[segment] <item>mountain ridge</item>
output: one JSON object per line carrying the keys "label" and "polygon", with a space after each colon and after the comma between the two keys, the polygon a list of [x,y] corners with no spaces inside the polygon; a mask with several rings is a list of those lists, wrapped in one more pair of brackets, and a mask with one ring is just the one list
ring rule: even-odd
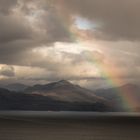
{"label": "mountain ridge", "polygon": [[[99,89],[95,91],[94,91],[97,96],[103,97],[113,102],[117,108],[115,109],[120,110],[122,109],[122,111],[131,109],[135,111],[137,111],[137,108],[140,108],[140,87],[138,85],[127,83],[129,84],[125,84],[119,87],[110,88],[106,89]],[[127,106],[124,107],[125,101],[125,100],[127,101],[128,99],[124,99],[126,98],[130,98],[129,99],[130,100],[135,104],[129,106],[133,107],[131,108]]]}
{"label": "mountain ridge", "polygon": [[12,91],[24,91],[28,86],[24,84],[18,83],[12,83],[14,84],[9,84],[4,86],[4,88]]}
{"label": "mountain ridge", "polygon": [[60,80],[60,81],[50,83],[42,85],[41,84],[30,86],[26,86],[28,87],[23,90],[19,91],[9,90],[4,88],[0,88],[0,110],[44,110],[49,111],[47,110],[58,111],[106,111],[110,112],[111,111],[115,112],[122,111],[127,111],[130,109],[124,107],[124,103],[122,99],[122,94],[123,94],[127,97],[128,95],[132,97],[137,104],[133,107],[135,111],[139,111],[140,109],[140,103],[139,105],[140,97],[140,90],[139,86],[132,84],[126,84],[119,87],[110,88],[106,89],[101,89],[93,91],[90,90],[74,84],[68,81],[64,80]]}
{"label": "mountain ridge", "polygon": [[93,102],[93,98],[96,98],[96,100],[104,100],[105,102],[105,99],[101,97],[96,96],[93,91],[91,91],[87,89],[83,88],[78,85],[75,85],[65,80],[60,80],[60,81],[47,84],[43,85],[37,85],[30,87],[25,90],[25,92],[32,94],[38,94],[50,97],[55,97],[60,99],[58,100],[67,101],[75,101],[79,102],[77,101]]}
{"label": "mountain ridge", "polygon": [[[102,112],[107,111],[111,111],[113,110],[108,101],[102,98],[95,95],[91,92],[78,86],[66,81],[58,81],[60,82],[56,82],[44,85],[35,85],[33,90],[37,90],[38,88],[38,93],[36,92],[31,92],[32,87],[30,87],[30,92],[24,92],[28,90],[26,88],[26,90],[22,92],[18,92],[6,90],[0,90],[0,110],[34,110],[57,111],[97,111]],[[46,93],[41,93],[44,92]]]}

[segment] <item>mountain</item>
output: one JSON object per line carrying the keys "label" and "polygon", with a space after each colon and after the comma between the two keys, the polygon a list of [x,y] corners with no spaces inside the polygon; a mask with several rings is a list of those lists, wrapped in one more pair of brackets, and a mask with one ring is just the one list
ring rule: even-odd
{"label": "mountain", "polygon": [[15,84],[10,84],[3,87],[11,91],[24,91],[28,86],[23,84],[17,83],[13,83]]}
{"label": "mountain", "polygon": [[[121,111],[126,111],[132,109],[134,111],[139,111],[140,109],[140,87],[136,85],[132,84],[128,84],[118,87],[107,89],[100,89],[93,92],[98,96],[105,98],[108,100],[109,100],[113,103],[116,108],[116,110]],[[128,105],[126,105],[125,101],[126,103],[128,100]]]}
{"label": "mountain", "polygon": [[92,102],[90,103],[99,102],[106,102],[106,101],[103,97],[99,97],[94,94],[93,91],[91,91],[87,89],[81,87],[77,85],[75,85],[65,80],[60,80],[62,81],[55,82],[45,85],[36,85],[32,87],[27,88],[25,91],[27,93],[33,94],[46,96],[54,99],[57,100],[71,102]]}
{"label": "mountain", "polygon": [[8,91],[10,90],[0,88],[0,110],[32,110],[61,111],[111,111],[113,110],[110,104],[110,102],[101,97],[96,96],[94,93],[77,85],[74,85],[67,81],[63,80],[61,81],[52,83],[45,85],[37,85],[28,88],[22,92]]}
{"label": "mountain", "polygon": [[18,92],[10,91],[6,89],[0,88],[0,110],[51,110],[51,109],[55,110],[59,109],[57,107],[57,105],[59,102],[52,100],[49,98],[44,97],[37,95],[27,94],[23,93],[21,95],[21,93],[19,94]]}
{"label": "mountain", "polygon": [[[106,89],[100,89],[93,92],[93,91],[83,88],[78,85],[73,84],[68,81],[64,80],[59,81],[43,85],[36,85],[18,90],[16,88],[12,90],[4,89],[5,88],[0,88],[0,110],[31,110],[60,111],[96,111],[100,112],[121,111],[129,111],[131,108],[131,111],[140,111],[140,87],[136,85],[130,84],[128,84],[118,87]],[[126,100],[129,101],[129,104],[126,104]]]}

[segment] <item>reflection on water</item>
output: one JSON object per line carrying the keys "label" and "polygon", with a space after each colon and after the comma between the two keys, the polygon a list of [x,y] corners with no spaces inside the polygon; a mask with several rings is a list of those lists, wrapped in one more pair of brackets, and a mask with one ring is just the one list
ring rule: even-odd
{"label": "reflection on water", "polygon": [[140,113],[136,112],[83,112],[77,111],[79,112],[75,111],[57,111],[59,112],[55,111],[0,111],[0,116],[29,116],[27,117],[32,116],[44,116],[48,117],[50,116],[54,117],[55,116],[60,117],[58,116],[62,117],[66,116],[65,117],[73,116],[74,117],[78,116],[76,117],[80,117],[93,116],[91,117],[100,116],[135,116],[133,117],[138,116],[140,116]]}
{"label": "reflection on water", "polygon": [[23,111],[19,112],[15,112],[11,111],[13,112],[0,112],[0,140],[140,140],[140,118],[138,113],[108,113],[76,112],[29,112]]}

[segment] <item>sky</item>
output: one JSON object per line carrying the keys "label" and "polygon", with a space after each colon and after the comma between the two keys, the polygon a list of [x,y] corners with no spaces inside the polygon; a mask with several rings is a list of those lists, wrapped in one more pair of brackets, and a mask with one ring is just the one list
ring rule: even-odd
{"label": "sky", "polygon": [[32,85],[33,84],[42,84],[60,80],[63,79],[68,80],[74,83],[90,89],[112,86],[118,86],[127,83],[133,83],[139,85],[140,81],[140,13],[140,1],[138,0],[81,0],[5,0],[0,0],[0,84],[20,83]]}

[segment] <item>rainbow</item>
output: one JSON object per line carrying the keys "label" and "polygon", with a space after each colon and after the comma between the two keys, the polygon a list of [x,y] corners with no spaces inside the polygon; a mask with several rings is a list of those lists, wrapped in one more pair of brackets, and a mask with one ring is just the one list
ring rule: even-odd
{"label": "rainbow", "polygon": [[[113,87],[119,87],[119,85],[123,85],[124,83],[123,81],[118,78],[121,73],[116,67],[115,65],[107,65],[105,64],[100,60],[94,57],[94,54],[90,53],[92,54],[87,54],[86,56],[87,60],[91,62],[92,63],[94,63],[99,70],[101,74],[101,77],[105,78],[109,85],[111,85]],[[127,89],[117,88],[118,91],[117,91],[119,95],[121,98],[123,105],[124,108],[128,111],[135,111],[134,109],[137,105],[133,96],[132,97],[132,93],[128,90],[130,89]],[[80,34],[76,29],[72,28],[70,28],[66,22],[64,17],[58,13],[55,13],[60,23],[63,27],[70,37],[71,41],[77,43],[81,41],[80,36],[79,38]]]}
{"label": "rainbow", "polygon": [[[115,66],[116,65],[112,65],[108,64],[109,65],[104,64],[101,60],[94,57],[94,54],[91,53],[86,56],[89,62],[94,63],[99,70],[101,74],[101,77],[105,78],[109,85],[113,86],[114,87],[119,87],[119,86],[124,84],[124,82],[118,78],[121,73]],[[131,112],[136,111],[135,108],[136,106],[137,108],[137,103],[136,103],[134,98],[133,95],[129,89],[125,88],[115,88],[117,89],[117,93],[118,93],[121,99],[123,104],[123,108],[127,111]]]}

